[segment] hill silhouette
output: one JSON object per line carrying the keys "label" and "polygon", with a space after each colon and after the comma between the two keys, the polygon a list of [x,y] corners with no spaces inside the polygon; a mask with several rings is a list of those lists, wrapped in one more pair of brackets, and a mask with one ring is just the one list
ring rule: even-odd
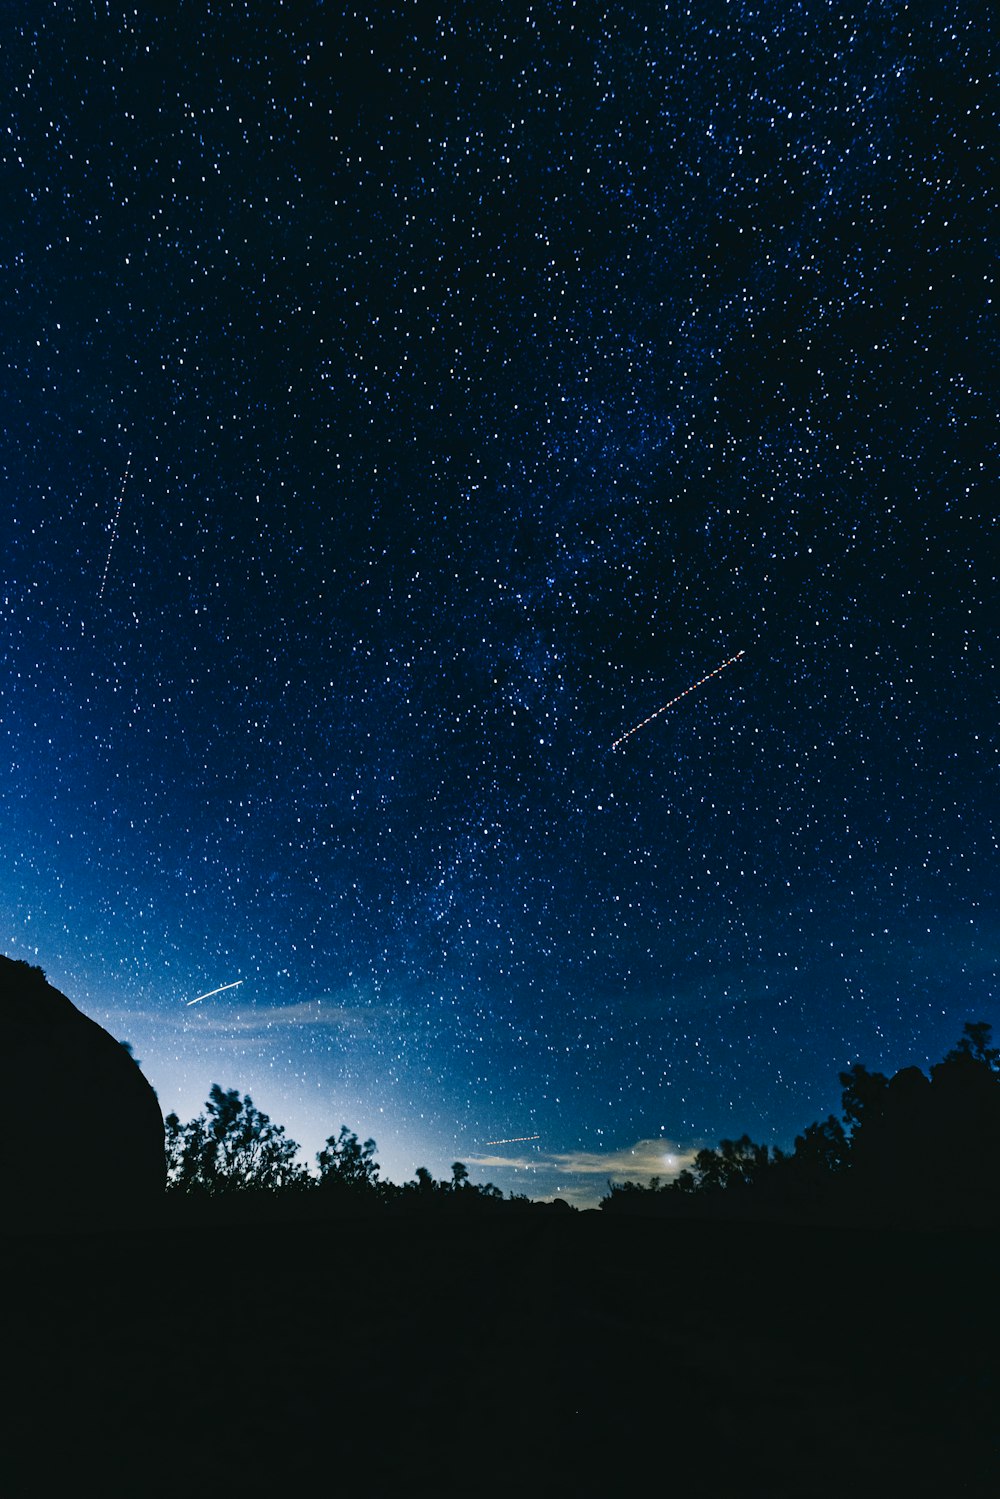
{"label": "hill silhouette", "polygon": [[48,982],[41,968],[2,955],[0,962],[0,1196],[9,1225],[26,1227],[53,1221],[68,1226],[138,1212],[161,1198],[165,1181],[162,1117],[156,1095],[128,1050]]}

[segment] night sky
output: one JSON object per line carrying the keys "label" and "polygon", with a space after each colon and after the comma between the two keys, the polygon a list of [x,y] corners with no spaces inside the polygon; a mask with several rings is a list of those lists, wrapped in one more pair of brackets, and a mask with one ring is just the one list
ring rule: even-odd
{"label": "night sky", "polygon": [[989,9],[976,3],[492,3],[335,5],[215,0],[132,8],[95,3],[10,6],[2,58],[2,632],[0,636],[0,950],[41,965],[56,986],[135,1050],[166,1111],[197,1113],[213,1081],[245,1091],[312,1154],[343,1123],[377,1140],[383,1172],[395,1181],[460,1160],[504,1189],[594,1202],[610,1176],[664,1174],[693,1147],[739,1133],[779,1144],[839,1106],[838,1071],[858,1060],[885,1071],[938,1059],[972,1018],[997,1022],[996,700],[995,137]]}

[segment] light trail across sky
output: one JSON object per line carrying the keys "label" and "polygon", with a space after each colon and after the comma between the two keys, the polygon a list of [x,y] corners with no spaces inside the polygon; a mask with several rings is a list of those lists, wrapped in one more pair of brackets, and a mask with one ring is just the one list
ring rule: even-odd
{"label": "light trail across sky", "polygon": [[237,987],[243,983],[243,980],[238,980],[231,983],[224,985],[200,995],[186,1002],[186,1006],[192,1005],[200,1001],[229,989]]}
{"label": "light trail across sky", "polygon": [[509,1143],[519,1143],[525,1141],[540,1139],[539,1133],[521,1137],[512,1137],[504,1139],[491,1140],[483,1143],[486,1145],[499,1145]]}
{"label": "light trail across sky", "polygon": [[100,586],[98,597],[99,601],[103,599],[112,553],[117,533],[117,528],[130,471],[131,453],[127,461],[119,492],[116,510],[112,522],[109,546]]}
{"label": "light trail across sky", "polygon": [[614,750],[634,734],[672,707],[684,697],[695,691],[711,679],[732,665],[745,655],[745,650],[740,650],[734,657],[730,658],[714,669],[705,676],[692,684],[660,708],[622,735],[612,743],[611,749]]}

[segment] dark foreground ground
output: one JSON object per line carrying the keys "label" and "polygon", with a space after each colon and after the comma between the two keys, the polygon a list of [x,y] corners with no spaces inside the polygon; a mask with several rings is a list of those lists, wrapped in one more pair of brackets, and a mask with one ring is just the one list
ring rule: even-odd
{"label": "dark foreground ground", "polygon": [[918,1233],[664,1222],[531,1213],[492,1220],[369,1220],[305,1224],[173,1225],[133,1232],[23,1235],[0,1242],[5,1278],[4,1496],[97,1490],[104,1495],[261,1494],[657,1494],[690,1496],[973,1495],[1000,1493],[1000,1384],[998,1380],[997,1233],[985,1231]]}

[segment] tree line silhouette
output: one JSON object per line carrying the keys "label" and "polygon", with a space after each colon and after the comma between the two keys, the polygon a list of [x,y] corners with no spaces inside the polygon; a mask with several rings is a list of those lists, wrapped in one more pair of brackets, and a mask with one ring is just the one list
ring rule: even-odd
{"label": "tree line silhouette", "polygon": [[252,1194],[259,1199],[279,1195],[287,1202],[308,1195],[313,1206],[351,1211],[389,1208],[462,1210],[554,1207],[567,1210],[568,1203],[543,1204],[512,1192],[506,1196],[493,1183],[473,1184],[466,1163],[454,1161],[450,1180],[437,1181],[425,1167],[418,1167],[414,1179],[399,1185],[381,1178],[375,1139],[362,1140],[344,1124],[316,1155],[318,1174],[312,1174],[300,1159],[300,1145],[237,1090],[213,1084],[203,1113],[183,1125],[175,1112],[164,1120],[168,1194],[184,1193],[193,1198],[216,1199]]}
{"label": "tree line silhouette", "polygon": [[676,1217],[823,1218],[895,1223],[982,1223],[1000,1218],[1000,1050],[991,1046],[991,1026],[968,1022],[957,1045],[925,1075],[918,1067],[905,1067],[890,1078],[859,1065],[840,1073],[842,1121],[832,1115],[805,1128],[789,1152],[754,1142],[748,1134],[699,1151],[690,1167],[668,1182],[613,1182],[600,1205],[605,1212]]}
{"label": "tree line silhouette", "polygon": [[[1000,1217],[1000,1049],[992,1047],[990,1025],[966,1023],[961,1040],[926,1075],[914,1066],[888,1077],[858,1064],[840,1074],[842,1115],[807,1125],[790,1151],[754,1142],[748,1134],[698,1151],[691,1166],[672,1180],[610,1182],[599,1207],[606,1213],[683,1218],[793,1218],[887,1222],[986,1222]],[[545,1205],[491,1184],[474,1184],[463,1161],[452,1163],[450,1180],[436,1181],[425,1167],[418,1167],[414,1179],[398,1185],[381,1178],[374,1139],[362,1140],[344,1124],[317,1154],[315,1174],[300,1161],[300,1146],[238,1091],[213,1084],[203,1113],[183,1125],[174,1112],[165,1117],[167,1194],[214,1200],[247,1194],[289,1202],[308,1197],[313,1206],[337,1210],[495,1210],[501,1207],[570,1209],[564,1198]]]}

